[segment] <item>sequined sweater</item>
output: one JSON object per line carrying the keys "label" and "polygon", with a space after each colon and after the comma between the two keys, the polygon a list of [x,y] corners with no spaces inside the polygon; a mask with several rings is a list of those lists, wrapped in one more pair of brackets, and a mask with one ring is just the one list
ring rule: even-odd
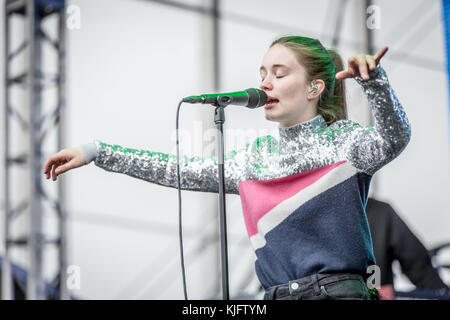
{"label": "sequined sweater", "polygon": [[[369,73],[370,79],[355,78],[366,94],[374,119],[374,126],[362,126],[351,120],[339,120],[328,126],[321,115],[291,127],[279,127],[279,141],[271,136],[260,137],[240,150],[232,151],[225,156],[225,192],[240,195],[247,232],[256,254],[255,269],[262,286],[266,288],[316,273],[349,272],[365,274],[368,266],[375,264],[371,237],[365,210],[370,182],[375,172],[399,155],[409,142],[411,133],[409,122],[403,109],[389,83],[384,69],[380,65]],[[177,187],[176,156],[158,152],[126,148],[97,140],[83,147],[87,161],[95,160],[95,164],[105,170],[124,174],[168,187]],[[217,158],[184,157],[181,161],[181,187],[185,190],[209,192],[218,192]]]}

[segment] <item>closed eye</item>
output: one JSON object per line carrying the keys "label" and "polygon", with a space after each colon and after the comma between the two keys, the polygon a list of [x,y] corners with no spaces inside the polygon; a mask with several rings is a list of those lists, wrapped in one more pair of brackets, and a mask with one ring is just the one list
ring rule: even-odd
{"label": "closed eye", "polygon": [[[275,75],[276,80],[277,79],[280,79],[286,76],[287,75]],[[261,82],[263,82],[265,78],[263,78],[262,77]]]}

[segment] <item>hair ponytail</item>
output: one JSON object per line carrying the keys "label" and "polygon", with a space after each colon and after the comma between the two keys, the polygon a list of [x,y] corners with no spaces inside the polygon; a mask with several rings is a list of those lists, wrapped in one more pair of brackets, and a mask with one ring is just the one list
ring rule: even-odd
{"label": "hair ponytail", "polygon": [[344,70],[344,66],[343,61],[339,53],[333,49],[328,49],[327,51],[332,58],[335,66],[335,71],[333,75],[334,81],[333,92],[330,92],[327,101],[319,101],[318,112],[323,116],[326,121],[328,125],[338,120],[347,119],[348,116],[346,99],[345,84],[343,80],[339,80],[335,77],[338,72]]}

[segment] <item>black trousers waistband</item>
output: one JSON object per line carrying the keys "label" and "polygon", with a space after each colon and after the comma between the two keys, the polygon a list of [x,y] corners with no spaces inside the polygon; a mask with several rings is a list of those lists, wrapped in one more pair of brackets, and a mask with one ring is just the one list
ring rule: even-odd
{"label": "black trousers waistband", "polygon": [[265,290],[266,292],[264,298],[269,300],[276,299],[289,295],[293,295],[316,296],[321,294],[321,286],[325,286],[332,283],[347,280],[357,280],[361,281],[362,285],[365,284],[364,278],[360,275],[355,273],[333,273],[329,274],[315,274],[298,279],[289,281],[289,283],[282,284],[271,287]]}

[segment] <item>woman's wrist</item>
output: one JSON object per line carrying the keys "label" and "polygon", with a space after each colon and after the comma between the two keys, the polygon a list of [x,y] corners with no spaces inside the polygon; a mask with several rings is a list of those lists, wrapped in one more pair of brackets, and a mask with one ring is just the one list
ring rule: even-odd
{"label": "woman's wrist", "polygon": [[96,158],[97,154],[97,148],[95,142],[90,142],[92,143],[89,143],[81,145],[82,151],[83,149],[83,154],[85,158],[86,162],[86,164],[88,164]]}

